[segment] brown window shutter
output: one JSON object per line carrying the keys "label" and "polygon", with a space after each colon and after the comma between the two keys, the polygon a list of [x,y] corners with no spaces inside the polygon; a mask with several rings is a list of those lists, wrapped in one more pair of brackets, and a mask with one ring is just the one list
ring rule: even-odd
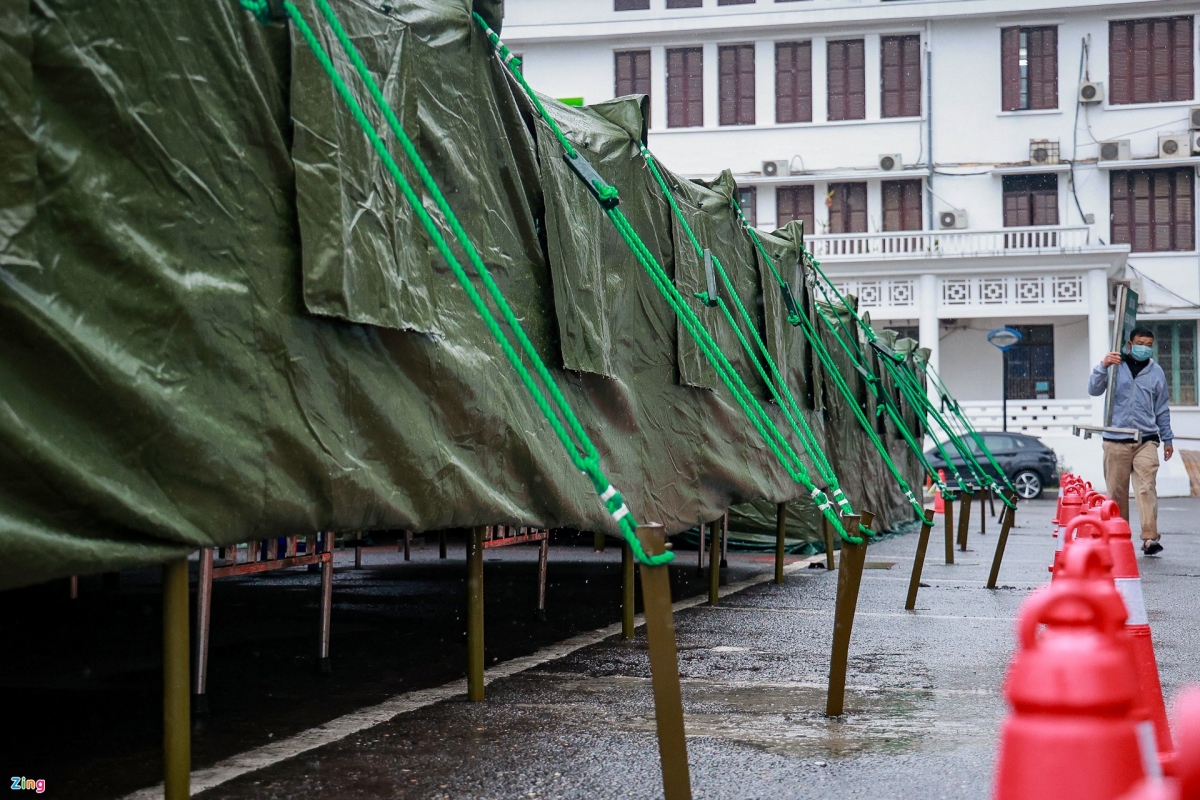
{"label": "brown window shutter", "polygon": [[835,233],[857,233],[866,232],[866,183],[832,183],[828,186],[833,195],[833,205],[830,209],[830,232]]}
{"label": "brown window shutter", "polygon": [[806,235],[814,231],[815,222],[814,205],[814,187],[810,185],[779,187],[776,192],[777,204],[777,227],[781,227],[792,221],[799,220],[803,222]]}
{"label": "brown window shutter", "polygon": [[920,35],[881,37],[881,81],[882,103],[882,117],[920,116],[920,85],[921,79],[920,56]]}
{"label": "brown window shutter", "polygon": [[666,5],[667,9],[701,8],[703,5],[703,0],[667,0]]}
{"label": "brown window shutter", "polygon": [[1057,27],[1028,28],[1029,96],[1029,109],[1052,109],[1058,107],[1058,80]]}
{"label": "brown window shutter", "polygon": [[1126,104],[1131,102],[1131,79],[1132,59],[1131,22],[1111,22],[1109,34],[1109,61],[1110,65],[1108,91],[1110,104]]}
{"label": "brown window shutter", "polygon": [[1031,193],[1031,225],[1058,225],[1058,195],[1057,190],[1037,190]]}
{"label": "brown window shutter", "polygon": [[719,73],[719,124],[724,125],[755,124],[755,76],[754,45],[731,45],[720,47],[718,51]]}
{"label": "brown window shutter", "polygon": [[1174,250],[1187,251],[1196,249],[1195,214],[1195,194],[1194,171],[1190,168],[1179,168],[1174,171],[1175,176],[1173,189],[1175,201],[1174,216],[1175,233],[1172,244]]}
{"label": "brown window shutter", "polygon": [[921,198],[922,182],[918,180],[882,181],[883,209],[883,230],[888,231],[918,230],[922,229]]}
{"label": "brown window shutter", "polygon": [[812,67],[811,42],[805,42],[782,42],[776,44],[776,123],[812,122]]}
{"label": "brown window shutter", "polygon": [[1194,17],[1185,17],[1175,20],[1173,35],[1173,100],[1190,100],[1194,98],[1194,69],[1193,65],[1194,51]]}
{"label": "brown window shutter", "polygon": [[901,65],[903,86],[901,102],[901,116],[921,116],[922,55],[920,35],[903,36]]}
{"label": "brown window shutter", "polygon": [[1019,110],[1020,105],[1020,75],[1019,64],[1020,28],[1006,28],[1001,31],[1002,110],[1007,111]]}
{"label": "brown window shutter", "polygon": [[667,95],[668,127],[693,127],[703,125],[703,63],[702,48],[679,48],[667,50]]}
{"label": "brown window shutter", "polygon": [[1125,171],[1113,171],[1110,175],[1110,239],[1115,244],[1129,244],[1132,238],[1131,231],[1131,213],[1129,191],[1129,173]]}
{"label": "brown window shutter", "polygon": [[839,120],[846,119],[846,42],[827,42],[827,116],[829,120]]}
{"label": "brown window shutter", "polygon": [[1131,95],[1130,102],[1135,103],[1149,102],[1152,69],[1151,60],[1151,32],[1149,23],[1144,21],[1133,22],[1131,36],[1132,46]]}
{"label": "brown window shutter", "polygon": [[863,39],[828,42],[828,120],[865,119],[865,52]]}
{"label": "brown window shutter", "polygon": [[1150,25],[1150,84],[1149,98],[1151,102],[1165,102],[1171,100],[1173,84],[1171,66],[1173,46],[1171,31],[1173,27],[1171,20],[1155,20]]}
{"label": "brown window shutter", "polygon": [[641,10],[648,10],[650,6],[649,0],[614,0],[614,11]]}
{"label": "brown window shutter", "polygon": [[847,61],[848,65],[847,84],[848,88],[847,103],[848,119],[865,119],[865,43],[862,39],[849,42]]}
{"label": "brown window shutter", "polygon": [[1146,172],[1133,172],[1131,182],[1131,194],[1132,206],[1131,225],[1132,229],[1131,246],[1134,251],[1141,252],[1147,252],[1153,249],[1151,234],[1152,217],[1151,186],[1151,175]]}

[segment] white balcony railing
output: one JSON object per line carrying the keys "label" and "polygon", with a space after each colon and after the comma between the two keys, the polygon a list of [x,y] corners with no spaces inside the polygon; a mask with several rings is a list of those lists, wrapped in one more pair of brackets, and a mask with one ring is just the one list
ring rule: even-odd
{"label": "white balcony railing", "polygon": [[963,230],[917,231],[819,235],[805,238],[816,259],[932,258],[989,255],[993,256],[1079,252],[1089,248],[1089,230],[1087,226],[1067,227],[1039,226],[985,231]]}
{"label": "white balcony railing", "polygon": [[[1089,398],[1077,399],[1049,400],[1009,400],[1007,406],[1008,430],[1036,436],[1043,435],[1071,435],[1072,426],[1093,424],[1093,401]],[[978,430],[1000,431],[1004,426],[1001,401],[962,401],[960,406],[967,417]]]}

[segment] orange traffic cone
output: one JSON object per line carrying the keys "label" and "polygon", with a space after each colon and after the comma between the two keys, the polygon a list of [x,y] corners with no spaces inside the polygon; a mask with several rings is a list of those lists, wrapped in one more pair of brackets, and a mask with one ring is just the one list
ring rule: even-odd
{"label": "orange traffic cone", "polygon": [[1162,781],[1147,777],[1132,793],[1122,796],[1121,800],[1200,800],[1200,686],[1193,686],[1184,690],[1177,698],[1174,711],[1178,744],[1176,765],[1177,769],[1177,780],[1168,779]]}
{"label": "orange traffic cone", "polygon": [[939,488],[935,489],[934,514],[945,514],[945,502],[941,492],[940,491],[940,485],[944,485],[945,481],[945,471],[938,469],[939,483]]}

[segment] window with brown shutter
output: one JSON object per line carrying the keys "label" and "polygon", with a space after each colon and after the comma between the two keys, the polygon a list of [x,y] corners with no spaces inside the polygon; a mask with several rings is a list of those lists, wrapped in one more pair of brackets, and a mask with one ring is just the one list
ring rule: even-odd
{"label": "window with brown shutter", "polygon": [[649,0],[614,0],[614,11],[641,10],[648,10],[650,6]]}
{"label": "window with brown shutter", "polygon": [[1120,21],[1110,22],[1109,39],[1109,104],[1122,104],[1185,101],[1193,99],[1193,16]]}
{"label": "window with brown shutter", "polygon": [[[649,95],[651,90],[650,69],[650,51],[646,50],[614,52],[615,96],[619,97],[634,94],[640,94]],[[647,125],[651,124],[648,117]]]}
{"label": "window with brown shutter", "polygon": [[1020,227],[1054,225],[1059,225],[1057,174],[1032,174],[1032,175],[1003,176],[1003,223],[1005,227]]}
{"label": "window with brown shutter", "polygon": [[667,0],[666,9],[670,9],[702,8],[703,4],[703,0]]}
{"label": "window with brown shutter", "polygon": [[906,117],[921,116],[921,41],[919,35],[881,36],[881,74],[882,106],[881,113],[883,117]]}
{"label": "window with brown shutter", "polygon": [[670,49],[666,51],[667,69],[667,93],[668,127],[697,127],[703,125],[703,48],[688,48]]}
{"label": "window with brown shutter", "polygon": [[827,62],[828,120],[865,119],[865,65],[864,40],[833,41],[827,42]]}
{"label": "window with brown shutter", "polygon": [[1058,62],[1056,26],[1005,28],[1001,30],[1002,111],[1056,109],[1058,105]]}
{"label": "window with brown shutter", "polygon": [[1130,244],[1133,252],[1170,251],[1190,251],[1195,249],[1195,210],[1194,172],[1191,167],[1169,169],[1111,171],[1110,176],[1111,210],[1111,237],[1114,244]]}
{"label": "window with brown shutter", "polygon": [[776,44],[776,123],[812,122],[812,48],[810,40],[803,42],[780,42]]}
{"label": "window with brown shutter", "polygon": [[863,181],[853,183],[829,183],[832,202],[829,212],[829,233],[863,233],[867,231],[867,185]]}
{"label": "window with brown shutter", "polygon": [[812,185],[778,187],[776,191],[777,218],[776,227],[782,227],[792,221],[799,220],[803,222],[805,235],[811,235],[815,230],[814,189]]}
{"label": "window with brown shutter", "polygon": [[883,215],[883,231],[922,230],[922,180],[917,180],[882,181]]}
{"label": "window with brown shutter", "polygon": [[756,201],[756,187],[742,187],[738,189],[738,200],[742,213],[751,227],[757,226]]}
{"label": "window with brown shutter", "polygon": [[718,51],[719,81],[718,85],[719,107],[719,125],[751,125],[755,123],[755,48],[753,44],[721,46]]}

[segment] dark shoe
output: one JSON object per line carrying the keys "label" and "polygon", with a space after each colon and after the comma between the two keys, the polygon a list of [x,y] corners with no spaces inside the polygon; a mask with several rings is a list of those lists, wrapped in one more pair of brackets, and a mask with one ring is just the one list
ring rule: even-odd
{"label": "dark shoe", "polygon": [[1150,540],[1143,543],[1143,547],[1142,548],[1144,555],[1154,555],[1162,552],[1164,548],[1158,540]]}

